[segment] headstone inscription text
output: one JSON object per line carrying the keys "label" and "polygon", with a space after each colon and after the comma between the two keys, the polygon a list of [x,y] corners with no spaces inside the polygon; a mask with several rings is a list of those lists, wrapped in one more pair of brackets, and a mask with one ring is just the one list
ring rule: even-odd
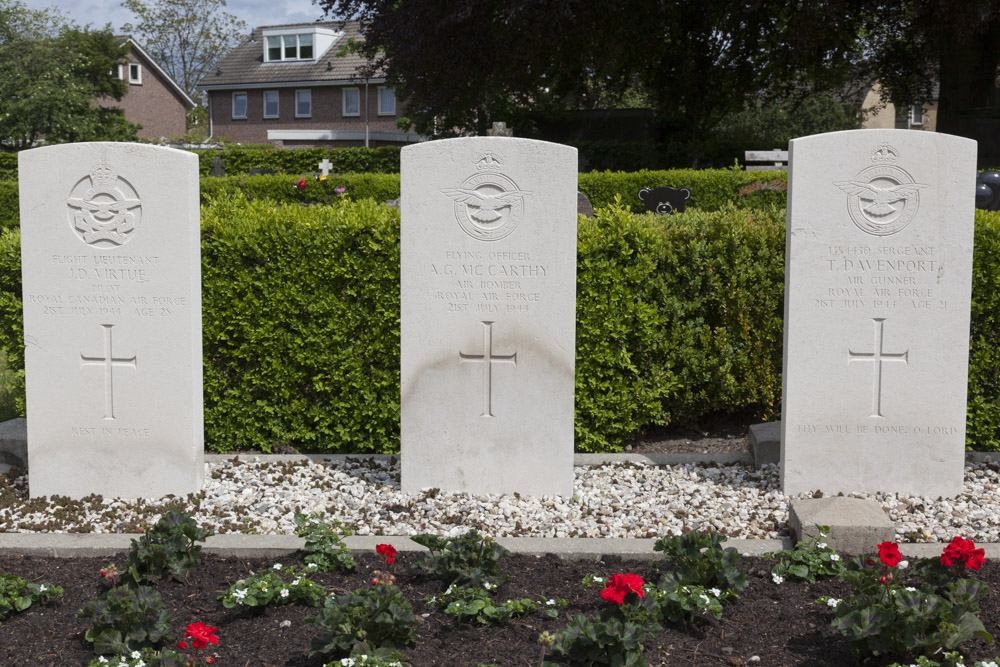
{"label": "headstone inscription text", "polygon": [[786,493],[880,491],[949,496],[961,491],[963,475],[974,193],[962,187],[975,176],[976,142],[946,135],[915,131],[863,130],[806,137],[792,141],[786,247],[785,331],[781,462],[782,484]]}
{"label": "headstone inscription text", "polygon": [[478,493],[572,494],[574,345],[575,331],[576,149],[538,141],[496,137],[436,141],[405,148],[402,154],[401,291],[401,405],[402,487],[408,493],[430,488]]}
{"label": "headstone inscription text", "polygon": [[65,144],[22,152],[19,156],[29,479],[31,496],[60,494],[76,498],[95,493],[110,497],[156,497],[200,491],[204,474],[201,368],[200,254],[197,159],[193,154],[159,147],[108,143]]}

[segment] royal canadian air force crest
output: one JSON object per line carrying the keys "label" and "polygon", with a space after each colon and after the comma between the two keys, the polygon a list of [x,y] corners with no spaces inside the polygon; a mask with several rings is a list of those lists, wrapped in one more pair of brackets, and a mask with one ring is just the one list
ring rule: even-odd
{"label": "royal canadian air force crest", "polygon": [[530,192],[519,189],[513,180],[499,172],[503,162],[493,153],[485,153],[477,158],[475,164],[477,172],[463,181],[458,188],[441,190],[444,194],[453,200],[456,218],[463,231],[474,238],[485,241],[493,241],[506,237],[515,230],[524,215],[524,199]]}
{"label": "royal canadian air force crest", "polygon": [[870,154],[873,165],[864,169],[851,181],[841,181],[833,183],[848,195],[848,210],[855,225],[864,232],[877,236],[888,236],[901,231],[910,224],[919,207],[919,191],[929,186],[918,183],[903,169],[895,165],[900,153],[888,144],[881,144]]}
{"label": "royal canadian air force crest", "polygon": [[76,183],[67,200],[69,220],[73,229],[84,242],[93,246],[107,248],[121,246],[130,240],[141,217],[141,202],[134,188],[103,160],[92,169],[89,175]]}

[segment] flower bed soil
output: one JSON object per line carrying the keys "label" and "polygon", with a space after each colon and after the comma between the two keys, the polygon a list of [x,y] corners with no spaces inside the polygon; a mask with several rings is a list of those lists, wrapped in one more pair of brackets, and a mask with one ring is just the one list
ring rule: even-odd
{"label": "flower bed soil", "polygon": [[[644,654],[650,665],[756,665],[769,666],[800,665],[840,667],[856,664],[845,640],[830,627],[831,612],[814,600],[823,595],[845,597],[849,588],[835,579],[811,585],[788,582],[775,586],[768,573],[771,562],[745,557],[740,566],[751,582],[738,601],[726,605],[722,619],[700,618],[693,627],[669,627],[648,643]],[[442,583],[410,570],[414,554],[400,554],[393,568],[399,587],[421,618],[417,643],[404,651],[411,665],[460,667],[494,663],[503,667],[537,665],[540,649],[536,641],[541,631],[559,632],[571,614],[595,615],[606,604],[599,599],[599,588],[584,588],[579,582],[588,573],[604,575],[631,571],[656,582],[656,569],[649,563],[608,558],[592,561],[516,555],[504,561],[504,571],[511,579],[498,590],[499,599],[527,597],[564,598],[569,604],[554,621],[535,613],[505,625],[484,627],[462,624],[423,603],[423,597],[443,591]],[[163,581],[155,585],[170,612],[175,631],[198,620],[219,627],[219,644],[206,650],[220,667],[283,666],[309,667],[325,661],[308,659],[309,644],[318,629],[303,620],[316,611],[304,606],[272,607],[255,616],[224,609],[216,598],[233,583],[276,562],[303,566],[302,553],[274,561],[205,556],[201,567],[181,582]],[[66,559],[23,556],[0,556],[0,572],[16,574],[33,582],[60,585],[66,592],[61,600],[11,616],[0,625],[0,666],[85,665],[94,655],[82,637],[90,619],[76,619],[76,611],[106,589],[98,572],[109,559],[91,558]],[[369,585],[371,571],[385,567],[374,554],[363,554],[354,572],[310,575],[335,595]],[[1000,630],[1000,565],[988,561],[978,576],[990,585],[990,593],[983,601],[981,618],[989,632]],[[964,653],[973,660],[992,658],[1000,649],[978,639],[965,644]],[[121,554],[113,560],[122,570],[126,559]],[[864,664],[878,666],[886,662],[874,660]]]}

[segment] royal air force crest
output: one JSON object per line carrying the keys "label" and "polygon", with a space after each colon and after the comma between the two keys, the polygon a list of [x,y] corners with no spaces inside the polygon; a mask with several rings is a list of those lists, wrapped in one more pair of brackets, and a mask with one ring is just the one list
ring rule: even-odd
{"label": "royal air force crest", "polygon": [[918,183],[903,169],[895,165],[900,153],[888,144],[882,144],[870,155],[873,165],[864,169],[851,181],[840,181],[833,183],[848,195],[848,210],[855,225],[864,232],[877,236],[888,236],[901,231],[910,224],[919,207],[919,191],[929,186]]}
{"label": "royal air force crest", "polygon": [[530,192],[519,189],[512,179],[499,172],[503,162],[493,153],[486,153],[476,158],[477,173],[465,179],[458,188],[443,189],[442,193],[453,200],[456,218],[463,231],[475,239],[486,241],[494,241],[506,237],[515,230],[524,215],[524,199]]}
{"label": "royal air force crest", "polygon": [[89,175],[76,183],[67,200],[68,214],[72,228],[83,241],[92,246],[107,248],[121,246],[130,240],[141,217],[141,202],[134,188],[109,165],[103,161],[92,169]]}

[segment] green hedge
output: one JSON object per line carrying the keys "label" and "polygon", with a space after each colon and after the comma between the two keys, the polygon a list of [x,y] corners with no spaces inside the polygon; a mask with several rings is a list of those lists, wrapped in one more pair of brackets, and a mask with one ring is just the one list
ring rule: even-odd
{"label": "green hedge", "polygon": [[[399,451],[399,212],[372,200],[338,200],[331,206],[276,206],[272,201],[224,192],[203,208],[203,293],[206,442],[212,451],[269,450],[281,442],[319,452],[388,452]],[[692,420],[721,411],[771,419],[780,412],[784,228],[782,211],[741,209],[731,206],[718,211],[693,211],[669,217],[630,214],[623,206],[600,209],[594,219],[579,219],[577,328],[576,445],[579,451],[614,450],[626,439],[651,426]],[[969,385],[968,444],[979,450],[1000,450],[1000,214],[977,211]],[[22,368],[19,237],[15,230],[0,234],[0,339],[13,368]]]}
{"label": "green hedge", "polygon": [[17,153],[6,153],[0,152],[0,181],[7,180],[17,180]]}
{"label": "green hedge", "polygon": [[737,169],[677,169],[660,171],[645,170],[633,172],[584,172],[579,174],[579,190],[588,197],[595,208],[613,204],[616,196],[635,213],[645,212],[645,207],[638,197],[639,190],[646,187],[652,188],[666,185],[677,188],[687,187],[692,193],[686,207],[712,212],[730,204],[740,208],[783,208],[786,203],[787,171],[769,172],[756,171],[748,172]]}
{"label": "green hedge", "polygon": [[390,146],[371,148],[358,147],[336,148],[278,149],[269,146],[235,146],[222,149],[199,149],[193,150],[199,157],[199,170],[203,177],[211,174],[213,160],[220,156],[227,176],[247,175],[250,169],[269,168],[280,174],[307,174],[319,171],[318,164],[326,158],[332,163],[331,173],[398,173],[400,169],[400,146]]}
{"label": "green hedge", "polygon": [[[314,203],[331,204],[342,197],[354,200],[371,199],[381,203],[400,197],[400,182],[398,174],[356,174],[330,175],[326,181],[318,182],[315,178],[276,174],[263,176],[201,177],[201,196],[203,204],[215,198],[238,194],[248,201],[267,199],[277,203],[298,204],[310,204]],[[346,189],[342,195],[335,190],[342,187]],[[298,187],[300,180],[304,185],[303,189]]]}
{"label": "green hedge", "polygon": [[4,181],[0,180],[0,230],[11,228],[15,228],[19,226],[19,190],[17,181]]}

